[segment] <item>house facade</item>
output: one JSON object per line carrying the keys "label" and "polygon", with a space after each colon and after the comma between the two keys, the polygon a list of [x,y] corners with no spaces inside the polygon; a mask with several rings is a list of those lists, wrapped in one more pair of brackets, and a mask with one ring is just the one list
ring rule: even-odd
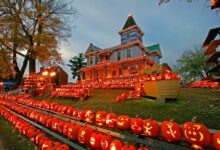
{"label": "house facade", "polygon": [[119,33],[121,40],[120,44],[112,47],[103,49],[98,47],[91,43],[84,54],[87,60],[87,65],[85,68],[81,68],[80,72],[81,74],[81,79],[86,80],[94,80],[111,78],[122,77],[127,77],[136,75],[141,69],[149,67],[160,63],[160,59],[162,55],[159,44],[156,44],[148,46],[144,46],[142,38],[144,35],[143,31],[140,29],[131,15],[129,15],[125,24],[123,28]]}

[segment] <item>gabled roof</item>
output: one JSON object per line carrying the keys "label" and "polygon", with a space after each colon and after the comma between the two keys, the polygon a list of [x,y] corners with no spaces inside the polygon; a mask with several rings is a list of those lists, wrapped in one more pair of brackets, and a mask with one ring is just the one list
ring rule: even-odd
{"label": "gabled roof", "polygon": [[136,23],[132,16],[132,15],[129,14],[128,18],[122,30],[123,30],[131,26],[136,25]]}
{"label": "gabled roof", "polygon": [[150,52],[154,52],[154,51],[158,52],[160,59],[162,56],[161,49],[160,48],[160,44],[159,43],[157,44],[151,45],[145,48]]}
{"label": "gabled roof", "polygon": [[85,53],[85,55],[92,52],[100,50],[102,50],[102,49],[96,46],[91,43],[90,43]]}
{"label": "gabled roof", "polygon": [[208,46],[212,40],[214,40],[219,33],[220,36],[220,27],[215,28],[211,29],[210,29],[205,41],[204,40],[203,47],[204,47]]}

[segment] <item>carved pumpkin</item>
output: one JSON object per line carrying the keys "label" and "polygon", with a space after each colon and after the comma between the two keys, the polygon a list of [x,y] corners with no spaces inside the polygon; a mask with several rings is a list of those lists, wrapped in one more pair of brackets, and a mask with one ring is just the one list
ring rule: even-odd
{"label": "carved pumpkin", "polygon": [[65,125],[63,127],[63,134],[68,137],[68,129],[70,125],[71,127],[71,124],[69,123],[65,123]]}
{"label": "carved pumpkin", "polygon": [[76,117],[80,120],[84,120],[85,118],[85,111],[81,110],[80,112],[78,109],[78,117]]}
{"label": "carved pumpkin", "polygon": [[116,123],[117,115],[114,113],[108,113],[106,116],[106,125],[111,128],[114,128]]}
{"label": "carved pumpkin", "polygon": [[105,125],[107,112],[105,111],[98,111],[96,114],[96,124],[100,125],[101,126]]}
{"label": "carved pumpkin", "polygon": [[123,145],[121,141],[117,140],[113,140],[110,145],[110,150],[121,150]]}
{"label": "carved pumpkin", "polygon": [[180,140],[181,136],[181,130],[178,124],[172,121],[163,121],[161,125],[161,131],[164,138],[169,142],[176,142]]}
{"label": "carved pumpkin", "polygon": [[127,144],[123,146],[121,150],[136,150],[136,147],[132,145],[127,145]]}
{"label": "carved pumpkin", "polygon": [[103,135],[101,141],[101,146],[102,150],[109,150],[111,142],[112,142],[112,139],[110,135]]}
{"label": "carved pumpkin", "polygon": [[86,110],[85,113],[85,121],[89,123],[91,123],[95,122],[95,115],[96,117],[95,113],[90,110]]}
{"label": "carved pumpkin", "polygon": [[90,138],[90,146],[95,149],[97,149],[101,148],[101,140],[103,135],[99,133],[93,133]]}
{"label": "carved pumpkin", "polygon": [[220,150],[220,132],[216,133],[213,135],[212,142],[214,147],[218,150]]}
{"label": "carved pumpkin", "polygon": [[74,109],[72,115],[74,118],[78,118],[78,111],[80,110]]}
{"label": "carved pumpkin", "polygon": [[158,136],[160,129],[158,122],[156,120],[146,119],[143,124],[143,131],[145,136],[151,137],[155,138],[154,137]]}
{"label": "carved pumpkin", "polygon": [[131,131],[136,134],[141,134],[143,130],[143,120],[140,118],[133,118],[132,120],[131,118],[130,125]]}
{"label": "carved pumpkin", "polygon": [[93,132],[93,129],[91,127],[87,126],[85,127],[81,127],[78,132],[78,139],[79,143],[84,144],[85,144],[89,145],[90,141],[90,138]]}
{"label": "carved pumpkin", "polygon": [[121,115],[117,117],[116,124],[117,128],[125,130],[125,129],[129,129],[130,125],[130,117],[126,115]]}
{"label": "carved pumpkin", "polygon": [[63,144],[59,146],[54,150],[70,150],[70,148],[67,144]]}
{"label": "carved pumpkin", "polygon": [[58,125],[58,129],[57,129],[59,133],[61,133],[62,135],[63,131],[63,130],[65,123],[64,121],[60,121]]}
{"label": "carved pumpkin", "polygon": [[55,119],[54,120],[52,123],[52,130],[57,131],[58,131],[58,125],[60,121],[61,120]]}
{"label": "carved pumpkin", "polygon": [[190,122],[186,122],[185,124],[184,122],[182,129],[183,129],[183,133],[186,140],[187,141],[192,144],[193,144],[204,147],[209,146],[211,142],[211,135],[208,130],[208,128],[203,125],[204,124]]}
{"label": "carved pumpkin", "polygon": [[74,108],[72,107],[68,107],[67,111],[66,112],[67,115],[71,116],[74,110]]}
{"label": "carved pumpkin", "polygon": [[77,138],[78,134],[77,134],[81,126],[78,124],[74,125],[72,124],[68,127],[67,131],[68,129],[67,133],[68,139],[75,141],[77,140]]}

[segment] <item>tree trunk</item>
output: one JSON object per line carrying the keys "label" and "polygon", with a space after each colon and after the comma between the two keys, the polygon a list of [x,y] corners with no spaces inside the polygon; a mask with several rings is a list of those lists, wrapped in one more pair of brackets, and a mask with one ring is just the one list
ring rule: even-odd
{"label": "tree trunk", "polygon": [[36,74],[36,59],[33,53],[35,52],[32,52],[31,57],[29,59],[29,74]]}
{"label": "tree trunk", "polygon": [[15,88],[18,88],[19,86],[19,84],[20,86],[23,78],[23,76],[27,66],[29,57],[27,53],[23,62],[23,64],[20,72],[19,73],[15,83]]}

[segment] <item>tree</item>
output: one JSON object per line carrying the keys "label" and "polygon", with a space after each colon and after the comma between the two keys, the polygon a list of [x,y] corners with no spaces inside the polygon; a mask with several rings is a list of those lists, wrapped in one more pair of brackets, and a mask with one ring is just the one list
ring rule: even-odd
{"label": "tree", "polygon": [[177,60],[177,64],[174,67],[174,71],[178,73],[188,82],[194,81],[199,79],[203,79],[203,78],[207,77],[206,71],[211,68],[210,67],[210,66],[205,64],[205,61],[206,59],[203,53],[203,49],[200,47],[195,47],[195,50],[191,50],[185,51],[181,57]]}
{"label": "tree", "polygon": [[77,56],[72,57],[69,61],[71,63],[67,65],[70,67],[70,68],[72,72],[73,78],[74,79],[77,77],[78,82],[80,79],[80,68],[82,68],[86,66],[85,57],[84,59],[83,53],[79,53],[79,55]]}
{"label": "tree", "polygon": [[[67,40],[68,37],[70,37],[70,27],[68,23],[70,15],[76,15],[78,11],[70,6],[71,2],[67,0],[9,0],[1,0],[0,7],[0,30],[2,34],[0,36],[0,50],[5,51],[10,51],[13,59],[14,69],[17,73],[16,82],[16,87],[20,84],[29,61],[29,73],[36,73],[36,59],[42,64],[51,64],[58,63],[62,61],[60,52],[58,52],[59,46],[62,40]],[[17,63],[17,55],[24,57],[23,62],[21,68],[18,68]]]}

